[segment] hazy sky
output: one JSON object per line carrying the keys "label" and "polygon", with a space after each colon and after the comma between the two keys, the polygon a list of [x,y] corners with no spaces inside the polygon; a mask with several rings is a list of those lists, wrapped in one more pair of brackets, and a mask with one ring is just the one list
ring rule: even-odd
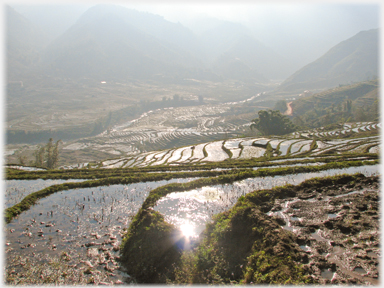
{"label": "hazy sky", "polygon": [[[76,15],[65,15],[61,22],[49,24],[53,31],[64,31],[68,25],[73,24],[80,15],[89,7],[102,3],[114,4],[163,16],[167,20],[180,23],[197,33],[201,33],[205,29],[214,27],[205,26],[210,23],[216,25],[214,21],[209,22],[208,18],[215,18],[235,22],[239,22],[251,30],[254,37],[281,54],[287,55],[299,66],[314,60],[322,55],[335,45],[353,36],[363,30],[378,28],[382,8],[379,1],[261,1],[184,1],[150,1],[146,0],[138,1],[90,1],[86,0],[70,1],[15,1],[9,0],[8,4],[25,4],[29,5],[42,4],[82,4],[81,8],[77,9]],[[51,17],[63,17],[65,8],[61,7],[62,15],[52,13]],[[201,21],[196,21],[197,17]]]}
{"label": "hazy sky", "polygon": [[138,1],[93,1],[89,0],[67,1],[56,0],[46,1],[19,1],[11,0],[3,3],[32,5],[39,4],[86,4],[90,7],[99,3],[110,3],[121,5],[141,11],[146,11],[152,13],[161,15],[169,21],[185,23],[195,17],[212,17],[235,22],[239,22],[247,26],[271,27],[276,26],[280,26],[285,23],[298,24],[309,23],[310,27],[312,23],[316,23],[327,26],[327,19],[335,18],[349,25],[362,25],[369,28],[377,28],[379,15],[378,11],[380,2],[376,1],[278,1],[246,1],[242,0],[238,1],[187,1],[183,0],[175,1],[150,1],[146,0]]}
{"label": "hazy sky", "polygon": [[[296,50],[296,57],[292,56],[294,61],[301,61],[300,65],[313,60],[325,53],[331,47],[363,30],[367,30],[379,27],[380,12],[381,7],[378,1],[270,1],[243,1],[168,1],[153,2],[147,1],[139,2],[129,1],[115,2],[134,9],[161,15],[166,19],[173,22],[179,22],[192,29],[198,29],[199,22],[191,21],[195,17],[211,17],[234,22],[239,22],[251,30],[256,38],[276,50],[281,50],[283,46],[287,53],[294,55]],[[306,58],[300,56],[304,52],[310,50],[314,53]]]}
{"label": "hazy sky", "polygon": [[179,21],[182,22],[186,19],[198,16],[208,16],[230,21],[245,23],[264,23],[269,22],[273,17],[273,20],[308,20],[311,18],[315,21],[322,20],[317,17],[323,16],[324,12],[333,11],[330,13],[339,14],[342,19],[352,13],[360,12],[365,21],[371,23],[378,20],[368,16],[376,11],[378,8],[377,2],[347,2],[339,1],[337,5],[332,1],[313,2],[283,1],[199,1],[162,1],[156,2],[144,1],[140,2],[130,1],[115,2],[128,7],[143,11],[151,12],[162,15],[168,20],[175,22]]}
{"label": "hazy sky", "polygon": [[[162,15],[168,20],[176,22],[181,21],[193,17],[197,15],[215,17],[220,19],[245,23],[257,21],[265,21],[271,18],[279,17],[292,19],[293,18],[299,18],[315,15],[323,9],[331,8],[337,13],[349,13],[347,6],[353,6],[358,7],[361,12],[366,14],[377,8],[380,1],[280,1],[275,0],[265,1],[246,1],[242,0],[236,1],[211,1],[213,0],[197,1],[173,0],[164,1],[160,0],[156,1],[143,0],[129,1],[125,0],[99,1],[86,0],[70,1],[53,0],[49,1],[25,1],[10,0],[2,3],[19,4],[79,4],[87,4],[91,6],[100,3],[108,3],[122,5],[142,11],[146,11]],[[365,19],[369,22],[374,19]]]}

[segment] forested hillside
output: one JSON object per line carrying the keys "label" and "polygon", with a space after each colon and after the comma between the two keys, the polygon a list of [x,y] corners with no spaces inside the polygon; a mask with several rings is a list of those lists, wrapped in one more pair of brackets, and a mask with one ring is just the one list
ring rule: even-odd
{"label": "forested hillside", "polygon": [[306,97],[301,97],[291,103],[295,123],[303,127],[313,128],[346,121],[377,121],[380,109],[378,100],[380,91],[378,79],[373,81],[360,82],[355,84],[343,86],[332,89]]}

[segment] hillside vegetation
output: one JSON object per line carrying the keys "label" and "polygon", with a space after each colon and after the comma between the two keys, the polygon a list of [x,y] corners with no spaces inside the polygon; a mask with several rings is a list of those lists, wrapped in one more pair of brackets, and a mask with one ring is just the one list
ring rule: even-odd
{"label": "hillside vegetation", "polygon": [[309,96],[305,97],[301,97],[291,103],[295,123],[303,127],[314,128],[344,121],[374,121],[378,119],[379,115],[379,107],[378,103],[379,89],[379,80],[373,80],[371,81],[361,82],[350,85],[342,86]]}

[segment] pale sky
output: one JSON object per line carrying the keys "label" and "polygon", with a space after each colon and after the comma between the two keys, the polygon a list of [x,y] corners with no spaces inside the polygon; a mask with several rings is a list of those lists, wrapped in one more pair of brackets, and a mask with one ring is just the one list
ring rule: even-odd
{"label": "pale sky", "polygon": [[[230,21],[244,23],[265,23],[271,18],[284,20],[289,19],[290,21],[303,19],[308,20],[314,17],[314,20],[321,20],[316,18],[324,13],[332,10],[332,13],[340,13],[342,18],[353,10],[358,10],[365,14],[373,11],[378,8],[380,2],[370,1],[293,1],[195,1],[115,1],[115,3],[131,8],[142,11],[146,11],[161,15],[166,19],[173,22],[183,22],[183,20],[197,16],[207,16]],[[374,19],[364,19],[369,22]]]}
{"label": "pale sky", "polygon": [[251,22],[256,19],[265,20],[271,16],[276,17],[303,17],[304,13],[315,14],[320,6],[336,6],[337,4],[348,5],[377,5],[381,3],[380,1],[333,1],[329,0],[325,1],[279,1],[275,0],[265,1],[247,1],[243,0],[235,1],[214,1],[210,0],[202,1],[188,1],[182,0],[154,1],[144,0],[140,1],[136,0],[132,1],[123,0],[101,1],[83,0],[71,1],[53,0],[49,1],[10,0],[2,3],[11,4],[25,4],[29,5],[36,4],[87,4],[91,6],[102,3],[120,5],[141,11],[145,11],[161,15],[166,19],[173,22],[181,22],[185,19],[199,15],[213,17],[225,20],[237,22]]}

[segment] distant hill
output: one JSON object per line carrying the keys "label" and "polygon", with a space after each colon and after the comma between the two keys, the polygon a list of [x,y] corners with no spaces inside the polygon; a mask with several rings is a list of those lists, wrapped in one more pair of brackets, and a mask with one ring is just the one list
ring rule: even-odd
{"label": "distant hill", "polygon": [[267,83],[269,80],[262,75],[259,71],[251,68],[237,57],[231,57],[225,53],[215,61],[212,68],[215,73],[225,78],[236,79],[236,80],[252,82]]}
{"label": "distant hill", "polygon": [[[11,7],[6,8],[7,77],[13,81],[23,80],[20,75],[30,78],[33,84],[36,78],[45,79],[49,76],[77,79],[86,78],[101,79],[130,79],[170,81],[179,82],[186,78],[202,80],[223,81],[227,79],[249,82],[267,82],[271,80],[280,80],[291,74],[296,65],[257,39],[257,35],[241,24],[220,20],[204,19],[209,28],[200,29],[199,36],[179,23],[174,23],[166,20],[161,16],[145,12],[141,12],[120,6],[103,4],[91,7],[83,13],[87,6],[63,5],[59,6],[39,5],[16,5],[19,11],[24,11],[23,17]],[[324,89],[342,84],[369,79],[377,74],[377,30],[363,32],[337,45],[322,57],[298,71],[285,81],[279,89],[283,92],[301,92],[307,89]]]}
{"label": "distant hill", "polygon": [[7,76],[9,81],[16,81],[21,80],[19,76],[24,75],[39,63],[42,50],[46,41],[44,33],[30,21],[21,15],[12,8],[8,6],[5,6],[6,18],[6,50]]}
{"label": "distant hill", "polygon": [[333,87],[371,79],[378,76],[378,39],[379,29],[371,29],[373,30],[363,31],[352,37],[338,44],[317,60],[307,65],[285,80],[279,87],[279,91],[302,92],[303,90],[320,89],[325,89]]}
{"label": "distant hill", "polygon": [[55,2],[54,5],[50,4],[39,4],[37,5],[31,1],[30,4],[26,3],[22,4],[13,4],[11,5],[15,10],[26,18],[37,27],[44,32],[47,37],[47,40],[51,41],[64,33],[69,27],[73,25],[84,12],[93,5],[82,2],[63,4],[59,4]]}
{"label": "distant hill", "polygon": [[[19,10],[32,17],[34,23],[10,8],[6,11],[9,21],[20,23],[7,26],[7,35],[9,59],[8,75],[27,73],[33,77],[43,77],[47,75],[76,79],[85,78],[106,79],[138,79],[177,81],[188,78],[217,81],[228,79],[250,82],[267,82],[271,79],[281,78],[288,61],[253,37],[243,25],[221,20],[199,36],[179,23],[174,23],[166,20],[161,16],[129,9],[121,6],[101,4],[91,7],[81,15],[73,25],[66,29],[73,18],[69,19],[61,26],[53,19],[55,14],[61,20],[72,8],[77,16],[83,7],[76,10],[74,6],[64,4],[62,13],[47,6],[31,7],[17,6]],[[38,30],[45,38],[30,42],[28,34],[39,34],[28,30]],[[33,69],[27,69],[22,62],[26,57],[29,62],[33,61]],[[46,27],[45,23],[51,23],[51,27]],[[37,19],[42,12],[44,17]]]}
{"label": "distant hill", "polygon": [[179,23],[175,23],[165,20],[164,17],[146,12],[141,12],[136,10],[130,9],[115,5],[101,4],[92,7],[85,12],[79,19],[77,24],[89,22],[96,20],[109,14],[112,14],[124,20],[128,24],[140,31],[150,35],[161,41],[166,47],[173,49],[176,47],[187,51],[191,51],[194,53],[200,53],[196,37],[191,30],[183,26]]}
{"label": "distant hill", "polygon": [[[310,110],[314,108],[315,104],[320,108],[325,108],[329,107],[333,105],[335,106],[341,103],[346,99],[352,100],[356,104],[359,106],[364,105],[369,105],[373,103],[378,97],[379,93],[379,84],[377,80],[373,80],[340,87],[332,89],[306,97],[302,97],[292,102],[291,106],[293,109],[293,115],[301,115]],[[366,101],[362,101],[363,98]]]}
{"label": "distant hill", "polygon": [[[256,72],[259,78],[261,76],[265,79],[283,79],[289,70],[290,65],[289,61],[261,42],[254,38],[249,30],[241,25],[228,22],[224,23],[203,33],[200,37],[201,44],[204,49],[207,58],[214,68],[219,67],[235,60],[240,61],[249,67],[253,78]],[[217,73],[217,68],[213,70]]]}
{"label": "distant hill", "polygon": [[107,10],[102,13],[95,13],[87,12],[69,29],[60,37],[55,40],[47,47],[43,60],[43,65],[47,68],[46,72],[67,77],[83,77],[109,79],[124,79],[128,78],[149,79],[157,75],[164,76],[191,76],[188,72],[201,66],[198,60],[187,52],[175,46],[171,47],[160,39],[146,33],[131,25],[122,14]]}
{"label": "distant hill", "polygon": [[292,116],[298,120],[304,122],[295,122],[308,127],[317,127],[326,125],[331,123],[335,123],[342,119],[347,120],[348,118],[352,121],[377,121],[378,113],[380,108],[378,104],[379,92],[379,80],[373,80],[371,81],[366,81],[331,89],[305,97],[301,97],[291,103],[292,111]]}

